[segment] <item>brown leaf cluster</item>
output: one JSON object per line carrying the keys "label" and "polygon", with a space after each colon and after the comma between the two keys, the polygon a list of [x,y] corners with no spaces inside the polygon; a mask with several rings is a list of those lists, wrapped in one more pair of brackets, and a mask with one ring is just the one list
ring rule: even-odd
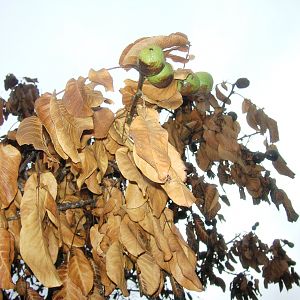
{"label": "brown leaf cluster", "polygon": [[[290,242],[275,240],[271,247],[264,245],[253,231],[227,242],[217,228],[217,222],[225,220],[220,200],[230,206],[228,195],[221,195],[220,185],[230,184],[238,187],[241,198],[246,199],[246,191],[257,205],[262,201],[273,202],[278,208],[283,205],[289,222],[295,222],[299,217],[285,191],[276,186],[276,182],[250,149],[243,143],[244,137],[250,138],[252,134],[240,137],[240,124],[227,111],[226,105],[230,105],[230,94],[226,97],[227,85],[222,83],[223,91],[216,87],[215,96],[211,93],[182,96],[177,89],[177,81],[186,78],[193,70],[177,69],[172,83],[167,88],[156,88],[147,81],[125,80],[125,85],[120,91],[124,107],[114,113],[102,104],[110,102],[103,93],[114,91],[113,79],[108,69],[90,70],[87,78],[69,79],[63,93],[45,93],[39,97],[35,79],[26,78],[26,84],[19,84],[17,79],[11,76],[5,82],[12,91],[8,101],[2,101],[0,122],[9,113],[17,115],[21,121],[17,130],[8,133],[0,144],[0,290],[16,288],[20,296],[35,299],[43,298],[28,283],[28,279],[35,277],[42,287],[47,287],[53,299],[103,299],[119,291],[125,296],[131,296],[131,289],[127,283],[128,279],[138,282],[139,294],[154,298],[167,294],[165,280],[169,278],[173,294],[180,299],[185,297],[185,290],[202,291],[210,282],[225,291],[226,285],[220,274],[224,271],[236,275],[230,287],[232,299],[256,299],[259,292],[258,281],[249,280],[244,273],[236,274],[234,264],[239,260],[244,269],[251,268],[262,273],[266,285],[276,283],[289,289],[295,283],[299,285],[299,277],[293,267],[294,263],[282,248],[282,243],[292,246]],[[136,68],[138,52],[144,47],[153,44],[163,47],[166,58],[186,64],[190,56],[180,57],[175,51],[188,52],[190,44],[185,34],[175,33],[168,36],[142,38],[129,45],[120,56],[119,65],[125,69]],[[242,108],[250,127],[264,135],[269,130],[270,144],[265,141],[266,150],[279,151],[274,143],[279,139],[277,123],[249,100],[245,99]],[[294,174],[278,152],[278,158],[273,164],[278,173],[293,178]],[[175,225],[185,223],[186,241]],[[162,121],[162,110],[170,114],[167,122]],[[194,155],[196,164],[189,162],[189,155]],[[15,274],[18,278],[16,285],[11,280]]]}

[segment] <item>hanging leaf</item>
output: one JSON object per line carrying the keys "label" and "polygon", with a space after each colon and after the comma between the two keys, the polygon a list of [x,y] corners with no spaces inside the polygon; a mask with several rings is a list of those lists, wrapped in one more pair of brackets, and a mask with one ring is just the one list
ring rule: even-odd
{"label": "hanging leaf", "polygon": [[106,264],[107,274],[112,281],[120,288],[122,292],[125,297],[129,296],[124,275],[124,260],[120,243],[116,241],[112,244],[111,244],[106,254]]}
{"label": "hanging leaf", "polygon": [[87,178],[91,176],[94,171],[96,170],[97,166],[97,162],[94,155],[93,150],[90,148],[92,147],[86,147],[80,154],[79,152],[79,157],[81,162],[81,166],[82,166],[79,176],[77,179],[77,185],[79,189],[80,190],[83,184]]}
{"label": "hanging leaf", "polygon": [[[137,239],[137,238],[130,228],[127,224],[129,220],[123,219],[120,226],[120,242],[122,243],[129,253],[136,257],[145,252],[145,250],[142,246]],[[135,222],[134,224],[133,222],[132,226],[136,226]]]}
{"label": "hanging leaf", "polygon": [[174,201],[177,205],[189,207],[196,202],[196,199],[192,193],[187,187],[175,173],[173,169],[170,170],[171,177],[172,179],[163,184],[162,183],[162,187],[166,192],[172,201]]}
{"label": "hanging leaf", "polygon": [[46,142],[45,138],[43,134],[43,126],[39,118],[35,116],[30,116],[32,117],[25,118],[20,124],[17,131],[16,138],[17,141],[20,146],[26,144],[32,144],[35,149],[37,150],[41,150],[45,152],[49,158],[55,160],[50,153],[48,148]]}
{"label": "hanging leaf", "polygon": [[113,84],[113,80],[108,70],[104,68],[101,69],[97,71],[91,68],[89,71],[88,77],[90,81],[91,81],[104,86],[106,91],[110,91],[112,92],[114,91]]}
{"label": "hanging leaf", "polygon": [[5,145],[2,143],[0,143],[0,179],[1,177],[0,184],[0,203],[3,209],[4,208],[8,207],[13,200],[18,190],[18,185],[17,181],[18,177],[19,167],[21,160],[21,154],[16,148],[11,145]]}
{"label": "hanging leaf", "polygon": [[99,110],[95,111],[93,116],[94,126],[94,134],[95,138],[99,138],[101,139],[106,137],[111,126],[114,120],[114,115],[112,111],[108,108],[100,108]]}
{"label": "hanging leaf", "polygon": [[72,280],[70,276],[70,269],[69,267],[70,263],[69,262],[62,264],[58,269],[58,273],[61,280],[63,284],[63,286],[53,297],[54,300],[66,299],[73,300],[86,300],[86,298],[82,293],[80,287],[75,284]]}
{"label": "hanging leaf", "polygon": [[62,99],[62,102],[64,105],[69,114],[75,117],[89,117],[93,115],[93,112],[86,102],[82,93],[83,85],[84,87],[84,82],[83,80],[79,78],[78,80],[72,79],[69,80],[65,88],[65,92]]}
{"label": "hanging leaf", "polygon": [[4,228],[0,228],[0,288],[3,289],[10,289],[14,288],[14,285],[12,281],[11,270],[11,265],[14,259],[14,240],[12,235],[8,230]]}
{"label": "hanging leaf", "polygon": [[130,181],[136,182],[139,187],[144,195],[145,195],[146,189],[148,185],[148,184],[141,173],[140,172],[135,164],[131,153],[127,147],[121,147],[123,148],[119,148],[116,152],[116,161],[119,168],[123,176]]}
{"label": "hanging leaf", "polygon": [[55,200],[57,192],[57,184],[55,178],[52,173],[48,172],[49,173],[34,174],[30,176],[26,183],[24,190],[24,194],[21,203],[20,210],[22,227],[20,234],[20,250],[22,258],[31,269],[39,281],[48,287],[60,286],[61,284],[58,274],[53,264],[49,251],[47,242],[44,236],[42,223],[46,212],[45,206],[45,202],[48,192]]}
{"label": "hanging leaf", "polygon": [[93,271],[90,264],[88,260],[84,254],[81,249],[75,249],[77,248],[73,249],[73,254],[69,262],[69,275],[74,284],[80,288],[83,294],[83,295],[87,296],[89,292],[90,292],[93,286]]}
{"label": "hanging leaf", "polygon": [[157,291],[160,285],[161,277],[161,272],[159,267],[155,262],[154,258],[149,254],[145,253],[138,257],[137,261],[137,265],[140,271],[139,280],[143,292],[148,295],[151,296]]}
{"label": "hanging leaf", "polygon": [[69,114],[61,101],[51,98],[50,103],[50,113],[51,119],[55,127],[55,131],[57,139],[63,150],[72,160],[75,164],[81,161],[80,160],[77,149],[81,147],[80,140],[82,134],[84,130],[93,129],[93,121],[91,117],[83,118],[76,118]]}
{"label": "hanging leaf", "polygon": [[135,143],[135,147],[137,155],[143,159],[153,167],[157,172],[159,179],[163,181],[167,178],[169,170],[171,163],[168,154],[168,132],[160,126],[158,119],[158,115],[156,111],[148,109],[146,117],[137,116],[133,121],[130,127],[130,134]]}
{"label": "hanging leaf", "polygon": [[129,209],[137,208],[143,205],[147,200],[147,198],[143,196],[143,195],[137,184],[129,183],[128,184],[125,192],[126,206]]}

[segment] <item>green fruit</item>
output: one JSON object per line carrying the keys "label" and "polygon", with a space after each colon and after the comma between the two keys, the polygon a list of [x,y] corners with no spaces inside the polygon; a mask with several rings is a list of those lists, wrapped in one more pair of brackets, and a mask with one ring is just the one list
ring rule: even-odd
{"label": "green fruit", "polygon": [[141,50],[138,56],[138,64],[139,70],[143,75],[147,76],[151,76],[159,73],[164,67],[165,63],[165,59],[163,51],[160,47],[155,45],[151,45]]}
{"label": "green fruit", "polygon": [[163,69],[157,74],[152,76],[147,77],[148,81],[153,85],[158,88],[164,88],[168,86],[172,81],[174,77],[174,73],[172,65],[169,63],[165,63],[165,65]]}
{"label": "green fruit", "polygon": [[196,74],[200,82],[200,91],[203,93],[207,93],[211,92],[213,86],[214,80],[213,82],[213,78],[211,74],[207,72],[197,72],[194,74]]}
{"label": "green fruit", "polygon": [[194,94],[198,92],[200,87],[200,82],[198,78],[195,74],[196,73],[190,73],[185,80],[179,80],[178,83],[178,90],[181,94],[182,96],[186,96]]}

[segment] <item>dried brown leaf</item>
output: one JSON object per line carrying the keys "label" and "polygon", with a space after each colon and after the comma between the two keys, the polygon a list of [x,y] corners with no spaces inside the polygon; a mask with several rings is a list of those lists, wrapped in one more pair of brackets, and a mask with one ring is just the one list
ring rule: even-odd
{"label": "dried brown leaf", "polygon": [[91,81],[104,86],[106,91],[110,91],[112,92],[114,91],[113,84],[113,79],[107,69],[103,68],[97,71],[91,68],[89,71],[88,77],[90,81]]}
{"label": "dried brown leaf", "polygon": [[2,143],[0,143],[0,179],[1,177],[0,184],[0,203],[3,209],[4,208],[8,207],[13,200],[17,193],[18,189],[18,185],[17,181],[19,169],[19,167],[21,160],[21,154],[16,148],[11,145],[5,145]]}
{"label": "dried brown leaf", "polygon": [[189,40],[188,42],[187,36],[181,33],[177,32],[178,33],[173,33],[168,36],[159,36],[147,37],[136,40],[135,42],[127,46],[123,51],[121,55],[119,60],[119,64],[124,67],[131,67],[132,65],[136,65],[138,56],[140,51],[147,46],[155,44],[163,49],[168,48],[179,47],[183,47],[189,45]]}
{"label": "dried brown leaf", "polygon": [[34,174],[30,176],[26,183],[20,209],[22,227],[20,234],[20,250],[22,258],[31,269],[38,280],[48,287],[60,286],[61,282],[52,261],[48,247],[48,243],[44,236],[42,222],[46,213],[45,203],[48,193],[55,199],[57,192],[57,185],[56,180],[52,173],[48,172],[48,173]]}
{"label": "dried brown leaf", "polygon": [[14,259],[14,239],[12,235],[8,230],[4,228],[0,228],[0,288],[3,289],[10,289],[14,288],[14,285],[12,281],[11,270],[11,265]]}
{"label": "dried brown leaf", "polygon": [[124,260],[121,246],[119,242],[117,241],[116,241],[112,244],[111,244],[106,254],[106,264],[107,274],[112,281],[120,288],[122,292],[125,297],[129,296],[124,275]]}
{"label": "dried brown leaf", "polygon": [[[120,226],[120,242],[122,243],[129,253],[136,257],[145,252],[145,250],[141,244],[139,242],[136,236],[129,226],[127,225],[128,221],[128,220],[123,219]],[[137,226],[134,222],[131,226]]]}
{"label": "dried brown leaf", "polygon": [[87,104],[85,100],[84,95],[82,92],[84,84],[83,80],[79,78],[78,80],[72,79],[69,80],[65,88],[65,92],[62,99],[62,102],[64,105],[69,114],[75,117],[89,117],[93,115],[93,111],[92,110]]}
{"label": "dried brown leaf", "polygon": [[156,171],[160,180],[165,181],[167,178],[171,163],[170,159],[168,155],[168,132],[159,125],[158,114],[154,109],[148,109],[146,117],[137,116],[132,123],[130,127],[130,134],[133,140],[137,155],[151,165]]}
{"label": "dried brown leaf", "polygon": [[112,111],[108,108],[101,108],[95,112],[93,116],[94,126],[94,134],[95,138],[99,138],[101,139],[106,137],[108,133],[109,129],[113,123],[114,119],[114,115]]}
{"label": "dried brown leaf", "polygon": [[93,129],[93,121],[92,117],[80,118],[75,117],[69,114],[66,109],[64,105],[61,101],[51,98],[50,103],[50,114],[52,122],[54,123],[56,135],[59,143],[64,151],[71,159],[75,163],[81,162],[77,150],[81,147],[80,139],[84,130]]}
{"label": "dried brown leaf", "polygon": [[119,148],[116,152],[116,161],[119,168],[123,176],[130,181],[136,182],[139,187],[144,195],[145,195],[148,184],[141,173],[138,169],[134,162],[132,154],[127,147],[121,147],[123,148]]}
{"label": "dried brown leaf", "polygon": [[80,288],[83,294],[83,295],[87,296],[88,294],[91,290],[93,286],[93,271],[89,262],[89,261],[82,251],[81,249],[75,248],[73,250],[73,254],[69,262],[69,275],[74,284]]}
{"label": "dried brown leaf", "polygon": [[56,152],[64,159],[68,158],[67,154],[65,153],[58,140],[57,133],[56,135],[55,125],[51,118],[50,113],[50,100],[53,96],[50,94],[43,94],[42,96],[35,101],[35,109],[39,118],[46,129],[50,137]]}
{"label": "dried brown leaf", "polygon": [[139,282],[141,285],[142,291],[146,294],[150,296],[152,296],[158,289],[160,285],[161,279],[161,273],[160,268],[156,263],[154,259],[151,255],[147,253],[143,253],[142,255],[138,257],[137,262],[138,269],[140,270],[139,278]]}
{"label": "dried brown leaf", "polygon": [[35,149],[44,151],[47,155],[49,157],[54,160],[48,149],[45,138],[43,134],[43,126],[39,118],[35,116],[30,116],[32,117],[25,118],[20,124],[17,131],[16,138],[17,141],[19,145],[30,144],[32,144]]}

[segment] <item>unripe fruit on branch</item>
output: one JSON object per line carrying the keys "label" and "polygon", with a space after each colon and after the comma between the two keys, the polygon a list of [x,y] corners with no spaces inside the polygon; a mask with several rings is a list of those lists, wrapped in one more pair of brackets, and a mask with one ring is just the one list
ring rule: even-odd
{"label": "unripe fruit on branch", "polygon": [[147,76],[151,76],[159,73],[164,67],[165,63],[165,59],[163,51],[160,47],[155,45],[151,45],[141,50],[138,56],[138,64],[139,70],[143,75]]}
{"label": "unripe fruit on branch", "polygon": [[178,81],[178,91],[182,94],[180,95],[184,96],[192,95],[198,92],[200,87],[200,82],[198,78],[195,73],[190,73],[187,77],[186,79]]}
{"label": "unripe fruit on branch", "polygon": [[213,78],[211,74],[207,72],[203,72],[203,71],[201,72],[197,72],[195,73],[197,76],[199,80],[200,84],[200,92],[205,93],[205,94],[211,92],[213,85]]}
{"label": "unripe fruit on branch", "polygon": [[152,76],[148,76],[147,78],[149,82],[153,85],[158,88],[164,88],[168,86],[172,81],[174,77],[174,73],[172,65],[169,63],[165,63],[165,65],[163,69],[157,74]]}

